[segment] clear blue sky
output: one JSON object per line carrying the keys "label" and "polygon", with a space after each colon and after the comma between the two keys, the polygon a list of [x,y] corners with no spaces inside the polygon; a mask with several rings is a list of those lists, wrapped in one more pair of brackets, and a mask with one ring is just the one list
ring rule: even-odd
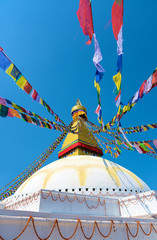
{"label": "clear blue sky", "polygon": [[[62,0],[58,1],[48,0],[44,1],[38,0],[29,0],[25,1],[17,0],[0,0],[1,13],[0,16],[0,45],[13,62],[42,97],[60,117],[67,125],[71,120],[70,112],[78,97],[87,109],[89,120],[97,124],[97,118],[94,112],[97,105],[97,99],[96,90],[93,85],[95,70],[92,60],[94,52],[94,47],[93,42],[90,46],[84,45],[88,38],[84,36],[80,27],[76,14],[79,4],[79,0]],[[157,54],[156,45],[157,40],[156,25],[156,18],[157,0],[138,0],[124,1],[124,26],[123,30],[124,44],[123,70],[122,77],[122,101],[127,102],[139,88],[143,81],[149,77],[149,76],[157,66],[156,58]],[[1,187],[8,182],[25,168],[49,146],[59,134],[59,132],[41,128],[14,118],[0,118],[1,146],[1,154],[0,185]],[[111,24],[105,29],[106,25],[111,19],[111,11],[113,0],[92,0],[94,27],[100,46],[103,57],[102,64],[106,72],[101,83],[101,93],[103,116],[105,124],[115,115],[117,110],[114,101],[115,96],[113,95],[114,84],[112,77],[116,72],[116,63],[117,59],[116,50],[116,41],[113,35]],[[157,164],[157,160],[146,155],[141,155],[134,152],[129,152],[124,150],[119,158],[115,160],[108,153],[103,157],[114,161],[132,171],[147,183],[151,189],[157,189],[156,174]],[[123,117],[122,122],[123,127],[140,125],[157,122],[157,109],[156,104],[157,88],[154,88],[149,94],[145,95],[143,99],[128,113]],[[52,119],[50,115],[42,106],[35,102],[23,91],[17,87],[12,79],[0,69],[0,96],[8,99],[44,117]],[[157,138],[157,130],[153,130],[143,134],[136,134],[128,135],[129,140],[144,140]],[[60,145],[47,161],[49,163],[57,159],[58,152],[61,146]]]}

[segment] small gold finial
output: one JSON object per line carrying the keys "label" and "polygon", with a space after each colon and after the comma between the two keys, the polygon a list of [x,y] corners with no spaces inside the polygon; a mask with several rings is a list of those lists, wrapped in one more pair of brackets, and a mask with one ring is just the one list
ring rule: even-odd
{"label": "small gold finial", "polygon": [[82,106],[82,105],[79,99],[77,99],[76,105],[78,105]]}
{"label": "small gold finial", "polygon": [[79,116],[81,116],[85,119],[87,120],[87,112],[85,107],[83,106],[82,105],[79,99],[77,99],[76,104],[71,110],[71,112],[73,119]]}

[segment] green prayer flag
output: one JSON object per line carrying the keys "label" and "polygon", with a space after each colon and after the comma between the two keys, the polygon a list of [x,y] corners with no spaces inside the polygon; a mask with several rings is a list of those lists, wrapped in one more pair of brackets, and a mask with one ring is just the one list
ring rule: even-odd
{"label": "green prayer flag", "polygon": [[5,105],[0,105],[0,116],[2,117],[6,117],[8,114],[8,107],[4,106]]}
{"label": "green prayer flag", "polygon": [[146,152],[149,152],[149,149],[144,145],[146,144],[142,143],[138,145],[143,148]]}

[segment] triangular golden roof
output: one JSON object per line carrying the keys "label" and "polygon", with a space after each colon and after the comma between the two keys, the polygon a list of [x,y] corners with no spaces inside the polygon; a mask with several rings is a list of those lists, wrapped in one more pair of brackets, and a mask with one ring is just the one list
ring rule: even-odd
{"label": "triangular golden roof", "polygon": [[91,131],[88,129],[86,121],[87,120],[86,109],[83,105],[82,107],[80,100],[79,101],[78,99],[76,104],[72,109],[71,113],[72,113],[73,120],[72,131],[75,133],[68,133],[66,138],[59,153],[59,158],[67,156],[76,155],[93,155],[100,156],[104,155],[96,140]]}

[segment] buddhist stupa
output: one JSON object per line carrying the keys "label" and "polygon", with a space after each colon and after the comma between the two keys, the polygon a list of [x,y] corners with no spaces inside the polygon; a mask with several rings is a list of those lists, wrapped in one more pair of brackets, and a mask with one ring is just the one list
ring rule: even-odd
{"label": "buddhist stupa", "polygon": [[[22,239],[92,239],[99,240],[104,238],[117,240],[132,239],[133,235],[139,239],[157,239],[157,235],[154,229],[157,229],[157,220],[156,222],[157,211],[156,192],[151,190],[144,181],[130,171],[115,163],[105,159],[103,156],[103,152],[97,141],[87,125],[87,110],[78,99],[76,105],[72,108],[71,112],[73,120],[72,132],[68,133],[58,154],[59,159],[42,168],[21,185],[14,195],[4,200],[1,205],[0,213],[1,217],[0,232],[4,239],[17,239],[18,235]],[[147,236],[150,230],[150,237]]]}

